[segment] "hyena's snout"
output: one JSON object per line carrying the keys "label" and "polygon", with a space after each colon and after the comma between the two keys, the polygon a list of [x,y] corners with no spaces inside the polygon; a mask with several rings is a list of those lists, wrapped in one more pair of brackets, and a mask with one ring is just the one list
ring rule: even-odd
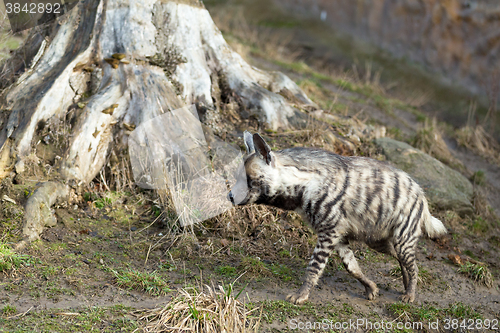
{"label": "hyena's snout", "polygon": [[235,205],[234,198],[232,192],[230,191],[227,196],[227,199],[234,205]]}
{"label": "hyena's snout", "polygon": [[234,186],[233,186],[227,196],[227,199],[235,206],[244,205],[248,203],[248,196],[249,192],[248,189],[244,183],[242,186],[242,183],[238,183]]}

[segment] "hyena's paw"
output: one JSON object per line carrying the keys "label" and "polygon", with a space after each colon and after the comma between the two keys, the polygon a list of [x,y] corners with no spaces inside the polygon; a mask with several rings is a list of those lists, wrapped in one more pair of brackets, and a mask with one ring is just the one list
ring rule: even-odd
{"label": "hyena's paw", "polygon": [[299,291],[300,292],[289,294],[286,298],[286,300],[292,303],[297,305],[302,304],[308,300],[309,293],[302,293]]}
{"label": "hyena's paw", "polygon": [[400,297],[402,298],[400,298],[403,303],[413,303],[415,299],[415,294],[405,294]]}
{"label": "hyena's paw", "polygon": [[372,282],[370,285],[365,287],[366,291],[366,296],[368,300],[372,300],[376,298],[379,294],[379,289],[376,285],[376,284]]}

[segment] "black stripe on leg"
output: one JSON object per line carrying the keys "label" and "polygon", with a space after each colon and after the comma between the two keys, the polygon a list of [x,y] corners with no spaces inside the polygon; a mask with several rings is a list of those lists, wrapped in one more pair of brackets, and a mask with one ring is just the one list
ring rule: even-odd
{"label": "black stripe on leg", "polygon": [[399,234],[399,238],[402,238],[403,236],[403,234],[407,228],[410,222],[413,211],[414,210],[418,200],[419,200],[419,197],[417,196],[408,215],[408,217],[405,223],[402,227]]}

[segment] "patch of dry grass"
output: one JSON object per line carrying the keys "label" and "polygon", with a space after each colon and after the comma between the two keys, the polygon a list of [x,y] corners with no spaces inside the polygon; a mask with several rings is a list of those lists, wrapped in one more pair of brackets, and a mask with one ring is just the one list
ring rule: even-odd
{"label": "patch of dry grass", "polygon": [[454,255],[450,254],[448,258],[451,262],[458,266],[458,272],[464,274],[472,280],[477,283],[482,284],[489,288],[493,287],[493,277],[491,273],[486,264],[475,260],[470,258],[465,258],[458,255]]}
{"label": "patch of dry grass", "polygon": [[456,131],[455,133],[458,144],[493,162],[500,164],[500,144],[496,140],[496,139],[486,132],[484,128],[480,125],[475,126],[475,127],[468,125]]}
{"label": "patch of dry grass", "polygon": [[466,275],[475,282],[483,284],[489,288],[493,287],[493,278],[491,273],[485,264],[481,263],[474,263],[467,261],[459,267],[458,272]]}
{"label": "patch of dry grass", "polygon": [[434,118],[431,123],[427,118],[423,125],[418,129],[412,144],[413,146],[434,157],[444,163],[454,168],[461,170],[465,170],[464,164],[452,155],[443,139],[438,126],[436,118]]}
{"label": "patch of dry grass", "polygon": [[494,210],[489,203],[487,198],[482,189],[476,188],[473,193],[472,201],[475,211],[475,213],[490,223],[495,221],[499,219]]}
{"label": "patch of dry grass", "polygon": [[257,314],[258,307],[252,310],[248,310],[245,304],[238,300],[238,297],[242,291],[235,295],[233,293],[233,283],[228,286],[211,287],[206,285],[204,291],[200,291],[196,288],[190,288],[180,289],[177,295],[169,302],[165,306],[146,311],[142,315],[139,320],[144,323],[144,331],[149,333],[170,332],[176,331],[180,332],[184,331],[209,333],[230,332],[238,333],[241,332],[256,332],[260,323],[261,314]]}

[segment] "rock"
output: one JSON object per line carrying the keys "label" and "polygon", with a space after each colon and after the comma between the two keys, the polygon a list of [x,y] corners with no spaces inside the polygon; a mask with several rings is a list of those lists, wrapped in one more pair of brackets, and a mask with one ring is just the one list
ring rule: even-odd
{"label": "rock", "polygon": [[434,158],[411,146],[405,143],[388,138],[375,139],[376,144],[381,147],[388,161],[396,167],[403,170],[412,176],[424,190],[430,203],[442,209],[446,209],[455,211],[460,214],[471,214],[474,210],[471,202],[473,193],[473,187],[469,180],[459,173]]}

